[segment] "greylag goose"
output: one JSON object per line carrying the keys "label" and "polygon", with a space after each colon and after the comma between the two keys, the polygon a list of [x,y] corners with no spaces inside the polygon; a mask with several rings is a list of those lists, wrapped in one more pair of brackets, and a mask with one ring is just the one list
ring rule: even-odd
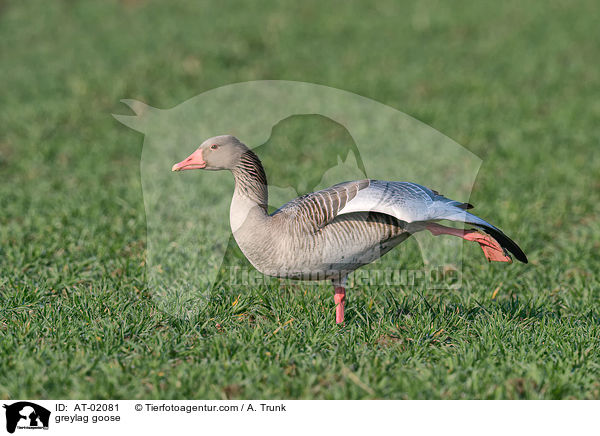
{"label": "greylag goose", "polygon": [[[267,179],[262,165],[257,155],[234,136],[224,135],[208,139],[186,159],[172,166],[172,171],[199,169],[231,171],[236,182],[230,209],[230,224],[234,237],[242,252],[256,269],[265,275],[302,280],[331,280],[333,284],[337,324],[344,322],[345,287],[348,273],[377,259],[414,233],[427,230],[434,235],[450,235],[479,243],[488,261],[511,262],[510,252],[522,263],[527,263],[527,258],[519,246],[496,227],[467,211],[472,205],[446,198],[435,191],[415,183],[394,181],[364,180],[345,182],[292,200],[270,215],[267,208]],[[437,224],[441,219],[469,224],[483,231],[458,229]]]}

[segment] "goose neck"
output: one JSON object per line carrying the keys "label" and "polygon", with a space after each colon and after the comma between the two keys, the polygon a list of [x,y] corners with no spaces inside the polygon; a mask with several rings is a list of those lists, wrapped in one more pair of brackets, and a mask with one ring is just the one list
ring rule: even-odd
{"label": "goose neck", "polygon": [[235,194],[240,197],[244,197],[255,203],[267,212],[268,196],[267,178],[263,167],[257,155],[252,150],[247,150],[242,155],[237,164],[232,170],[235,181]]}

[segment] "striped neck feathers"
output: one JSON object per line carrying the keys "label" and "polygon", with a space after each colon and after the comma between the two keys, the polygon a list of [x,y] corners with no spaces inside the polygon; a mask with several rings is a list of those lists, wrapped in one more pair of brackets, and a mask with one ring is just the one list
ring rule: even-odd
{"label": "striped neck feathers", "polygon": [[246,197],[253,202],[257,203],[261,208],[267,211],[268,197],[268,193],[267,180],[265,172],[261,162],[257,155],[251,150],[246,150],[241,156],[238,162],[232,170],[235,181],[235,193],[240,196]]}

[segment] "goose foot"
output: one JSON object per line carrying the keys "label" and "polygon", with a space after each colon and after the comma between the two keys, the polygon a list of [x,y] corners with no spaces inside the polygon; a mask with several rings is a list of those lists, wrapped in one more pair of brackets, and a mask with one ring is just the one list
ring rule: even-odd
{"label": "goose foot", "polygon": [[434,236],[443,235],[450,235],[459,237],[469,241],[475,241],[480,245],[486,258],[490,261],[508,262],[511,263],[512,259],[507,255],[505,254],[504,250],[496,240],[490,236],[479,232],[475,230],[464,230],[448,227],[433,223],[431,223],[426,227]]}
{"label": "goose foot", "polygon": [[340,324],[344,322],[344,314],[345,292],[345,288],[340,286],[336,286],[335,289],[334,299],[336,306],[336,324]]}

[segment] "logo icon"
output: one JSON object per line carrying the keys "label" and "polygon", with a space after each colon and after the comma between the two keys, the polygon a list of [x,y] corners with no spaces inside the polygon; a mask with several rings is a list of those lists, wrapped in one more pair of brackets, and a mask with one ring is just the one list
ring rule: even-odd
{"label": "logo icon", "polygon": [[6,428],[9,433],[14,433],[17,428],[22,429],[48,429],[50,416],[51,412],[43,407],[31,402],[22,401],[14,403],[11,405],[2,405],[6,410]]}

